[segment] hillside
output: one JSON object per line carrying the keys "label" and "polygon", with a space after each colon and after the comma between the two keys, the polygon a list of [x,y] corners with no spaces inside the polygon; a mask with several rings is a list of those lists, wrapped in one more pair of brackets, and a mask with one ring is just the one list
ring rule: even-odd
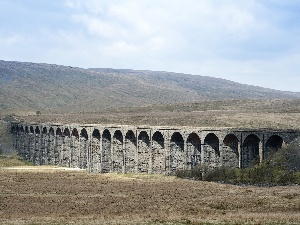
{"label": "hillside", "polygon": [[300,93],[284,92],[241,84],[226,80],[202,76],[197,76],[165,72],[143,71],[108,69],[86,69],[55,65],[17,62],[0,61],[0,106],[1,110],[26,110],[30,111],[41,110],[59,110],[66,112],[94,111],[98,109],[159,104],[200,101],[206,100],[241,99],[294,99],[300,97]]}

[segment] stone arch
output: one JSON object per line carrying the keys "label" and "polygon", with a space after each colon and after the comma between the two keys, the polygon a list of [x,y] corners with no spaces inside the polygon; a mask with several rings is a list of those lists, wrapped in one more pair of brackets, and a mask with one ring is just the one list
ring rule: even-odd
{"label": "stone arch", "polygon": [[71,160],[72,162],[71,155],[71,146],[70,131],[68,127],[66,127],[63,132],[63,144],[62,148],[61,157],[60,156],[61,161],[60,162],[62,166],[70,167],[71,165]]}
{"label": "stone arch", "polygon": [[43,159],[42,161],[43,155],[42,137],[40,134],[40,130],[39,126],[36,126],[34,130],[35,136],[34,150],[33,161],[35,165],[39,165],[43,164]]}
{"label": "stone arch", "polygon": [[70,137],[70,132],[69,128],[65,128],[63,133],[65,137]]}
{"label": "stone arch", "polygon": [[209,167],[214,168],[220,167],[221,164],[220,159],[221,161],[219,146],[219,139],[214,133],[210,133],[208,134],[207,134],[204,140],[203,150],[204,152],[204,161]]}
{"label": "stone arch", "polygon": [[34,130],[33,126],[30,126],[29,129],[28,147],[29,159],[29,161],[35,163],[34,161],[35,159],[35,139]]}
{"label": "stone arch", "polygon": [[49,145],[47,133],[47,127],[43,127],[42,130],[42,144],[41,142],[42,146],[41,148],[42,150],[42,164],[49,164],[49,149],[48,145]]}
{"label": "stone arch", "polygon": [[38,135],[40,134],[40,130],[38,126],[35,128],[35,134]]}
{"label": "stone arch", "polygon": [[283,141],[284,143],[283,138],[278,135],[272,135],[267,141],[265,145],[264,154],[264,159],[265,159],[271,154],[277,151],[281,148],[282,148],[283,143]]}
{"label": "stone arch", "polygon": [[239,149],[238,151],[239,142],[238,138],[233,134],[227,134],[223,141],[223,166],[233,168],[238,168],[239,166]]}
{"label": "stone arch", "polygon": [[194,132],[190,134],[189,135],[187,139],[187,150],[186,148],[187,156],[187,168],[190,169],[191,169],[201,164],[201,142],[200,137]]}
{"label": "stone arch", "polygon": [[92,132],[92,137],[96,139],[100,140],[100,135],[101,137],[100,132],[98,129],[94,129],[93,134]]}
{"label": "stone arch", "polygon": [[79,168],[80,162],[80,142],[79,133],[77,129],[75,128],[74,127],[71,133],[71,152],[70,156],[71,160],[71,167],[75,168]]}
{"label": "stone arch", "polygon": [[80,134],[80,161],[79,167],[83,169],[86,169],[87,167],[88,149],[88,139],[89,139],[87,130],[84,128],[82,128]]}
{"label": "stone arch", "polygon": [[23,156],[25,160],[30,160],[30,141],[29,130],[28,126],[25,126],[24,139],[24,152]]}
{"label": "stone arch", "polygon": [[185,160],[186,162],[184,151],[184,140],[182,136],[179,132],[175,132],[171,137],[170,148],[170,171],[173,175],[176,171],[177,170],[181,170],[185,169]]}
{"label": "stone arch", "polygon": [[242,168],[244,168],[249,167],[255,164],[259,163],[260,159],[259,154],[259,148],[260,140],[257,135],[251,134],[245,138],[245,139],[242,146]]}
{"label": "stone arch", "polygon": [[88,140],[88,134],[86,129],[84,128],[83,128],[80,133],[80,137],[86,139],[84,140]]}
{"label": "stone arch", "polygon": [[113,136],[113,161],[113,172],[122,173],[123,171],[124,161],[123,144],[123,135],[121,131],[120,130],[116,130]]}
{"label": "stone arch", "polygon": [[149,168],[150,152],[150,139],[147,132],[146,131],[142,131],[139,133],[138,140],[138,172],[149,172]]}
{"label": "stone arch", "polygon": [[77,129],[75,127],[72,131],[72,136],[76,137],[74,138],[79,138],[79,134]]}
{"label": "stone arch", "polygon": [[54,136],[54,130],[51,126],[49,130],[49,135],[50,135]]}
{"label": "stone arch", "polygon": [[56,130],[56,135],[58,136],[62,136],[62,132],[61,128],[58,127]]}
{"label": "stone arch", "polygon": [[100,136],[101,138],[100,132],[98,129],[94,129],[92,134],[91,145],[91,171],[94,172],[101,172],[101,159],[100,142]]}
{"label": "stone arch", "polygon": [[48,163],[54,165],[55,163],[55,154],[56,144],[55,131],[53,127],[50,127],[48,133],[49,134],[48,139],[48,147],[47,151],[48,157]]}
{"label": "stone arch", "polygon": [[125,147],[124,151],[125,157],[125,172],[128,173],[134,173],[135,171],[135,167],[136,163],[135,159],[136,147],[136,137],[133,131],[132,130],[128,130],[125,137]]}
{"label": "stone arch", "polygon": [[63,145],[63,136],[62,138],[63,133],[60,127],[57,127],[56,130],[56,146],[54,150],[54,157],[55,165],[59,165],[61,162],[61,158],[63,157],[61,157]]}
{"label": "stone arch", "polygon": [[165,172],[165,159],[164,138],[161,132],[159,131],[157,131],[153,134],[152,139],[152,173],[161,173]]}
{"label": "stone arch", "polygon": [[102,135],[102,172],[105,173],[110,172],[111,170],[111,134],[109,130],[107,129],[105,129]]}
{"label": "stone arch", "polygon": [[25,148],[26,144],[25,145],[26,141],[25,132],[23,125],[21,125],[20,128],[20,135],[19,144],[18,144],[21,157],[24,159],[26,159],[26,146]]}

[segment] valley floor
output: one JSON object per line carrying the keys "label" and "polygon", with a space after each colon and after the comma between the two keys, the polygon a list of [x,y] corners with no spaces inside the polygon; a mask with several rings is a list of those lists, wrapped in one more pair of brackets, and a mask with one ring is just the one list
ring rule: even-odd
{"label": "valley floor", "polygon": [[31,167],[26,165],[17,167],[0,167],[0,224],[114,224],[300,224],[300,186],[261,187],[247,186],[237,186],[206,182],[187,180],[159,175],[133,174],[91,174],[84,171],[68,170],[56,167],[48,166]]}

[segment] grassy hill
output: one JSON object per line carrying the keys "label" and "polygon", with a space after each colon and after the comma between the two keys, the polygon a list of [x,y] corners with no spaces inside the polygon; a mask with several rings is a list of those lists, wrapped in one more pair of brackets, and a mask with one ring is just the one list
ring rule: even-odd
{"label": "grassy hill", "polygon": [[226,80],[202,76],[197,76],[165,72],[143,71],[108,69],[86,69],[55,65],[17,62],[0,61],[0,109],[3,111],[16,111],[57,110],[64,112],[96,111],[102,109],[111,108],[141,106],[156,104],[164,104],[212,100],[237,99],[294,99],[300,97],[300,93],[284,92],[241,84]]}

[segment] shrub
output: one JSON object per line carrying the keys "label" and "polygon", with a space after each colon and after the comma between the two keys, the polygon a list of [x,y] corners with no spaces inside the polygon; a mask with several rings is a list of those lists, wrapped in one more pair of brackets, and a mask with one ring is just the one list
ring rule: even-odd
{"label": "shrub", "polygon": [[252,166],[252,167],[243,169],[231,168],[227,168],[223,167],[212,169],[208,169],[208,166],[198,166],[189,171],[187,170],[182,170],[177,172],[175,176],[182,178],[190,178],[200,180],[220,182],[231,183],[235,183],[267,185],[274,185],[278,184],[282,185],[293,184],[300,184],[300,139],[298,139],[293,142],[287,146],[274,153],[270,154],[268,158],[264,160],[261,164]]}

